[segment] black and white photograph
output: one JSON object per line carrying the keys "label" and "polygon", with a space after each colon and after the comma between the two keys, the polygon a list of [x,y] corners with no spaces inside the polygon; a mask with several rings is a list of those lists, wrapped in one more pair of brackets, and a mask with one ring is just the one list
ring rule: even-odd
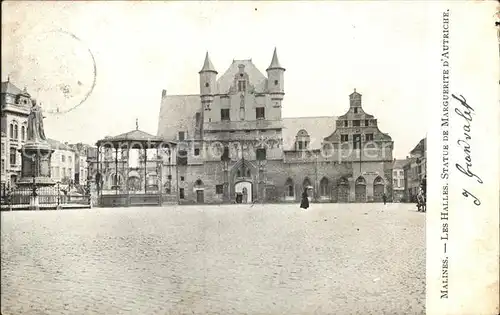
{"label": "black and white photograph", "polygon": [[387,1],[200,1],[88,1],[41,2],[6,1],[2,5],[1,160],[1,314],[228,314],[305,314],[423,314],[442,315],[498,314],[499,152],[498,148],[500,41],[496,3],[487,1],[427,2]]}

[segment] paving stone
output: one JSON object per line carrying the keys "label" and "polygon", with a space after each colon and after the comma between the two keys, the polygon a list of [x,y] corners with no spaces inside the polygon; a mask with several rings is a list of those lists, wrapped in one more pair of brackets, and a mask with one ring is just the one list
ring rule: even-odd
{"label": "paving stone", "polygon": [[298,314],[425,314],[425,214],[415,212],[413,204],[314,204],[306,211],[299,209],[298,204],[256,205],[252,207],[247,205],[207,206],[179,206],[146,208],[96,209],[77,211],[1,212],[1,309],[3,314]]}

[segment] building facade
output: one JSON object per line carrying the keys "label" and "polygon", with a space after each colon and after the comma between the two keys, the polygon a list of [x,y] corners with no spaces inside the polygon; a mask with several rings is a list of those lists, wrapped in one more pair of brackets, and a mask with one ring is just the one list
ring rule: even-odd
{"label": "building facade", "polygon": [[1,118],[2,148],[1,152],[2,168],[2,184],[12,187],[21,175],[21,152],[19,151],[25,143],[27,134],[27,120],[32,104],[30,95],[24,87],[23,91],[8,80],[1,83]]}
{"label": "building facade", "polygon": [[404,166],[407,160],[395,159],[393,165],[393,183],[392,187],[393,191],[393,202],[402,202],[406,201],[405,186]]}
{"label": "building facade", "polygon": [[421,186],[422,182],[426,180],[426,172],[427,168],[426,161],[427,146],[426,143],[427,139],[425,138],[420,141],[410,153],[404,166],[403,165],[404,173],[405,187],[405,191],[408,201],[412,202],[416,202],[416,197]]}
{"label": "building facade", "polygon": [[[191,95],[169,95],[165,89],[162,93],[158,130],[158,135],[166,141],[177,142],[176,148],[166,148],[158,153],[162,162],[159,180],[163,193],[176,196],[179,203],[219,203],[234,202],[236,196],[240,195],[243,202],[298,202],[304,189],[308,191],[311,200],[317,202],[380,202],[384,193],[391,199],[393,176],[393,142],[390,136],[379,130],[377,119],[363,110],[361,94],[355,91],[349,96],[349,107],[342,116],[282,118],[282,109],[285,104],[285,68],[280,65],[276,49],[265,75],[249,60],[234,60],[226,71],[219,76],[207,53],[203,66],[199,74],[200,93]],[[129,178],[126,174],[122,174],[118,177]]]}
{"label": "building facade", "polygon": [[47,140],[54,151],[51,157],[51,178],[56,182],[60,182],[64,184],[74,184],[75,172],[75,154],[74,149],[67,144],[53,139],[48,138]]}
{"label": "building facade", "polygon": [[88,152],[92,147],[88,145],[81,143],[74,144],[69,145],[72,149],[75,155],[74,176],[74,181],[75,185],[81,185],[79,186],[85,185],[88,178],[88,174],[89,168],[87,160],[88,158]]}

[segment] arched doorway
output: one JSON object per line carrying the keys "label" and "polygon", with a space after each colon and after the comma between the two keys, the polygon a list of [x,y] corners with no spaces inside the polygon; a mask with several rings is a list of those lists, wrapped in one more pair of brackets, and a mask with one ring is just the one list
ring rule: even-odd
{"label": "arched doorway", "polygon": [[325,177],[323,177],[320,182],[320,196],[322,199],[326,199],[330,197],[329,192],[328,185],[329,187],[329,182],[327,178]]}
{"label": "arched doorway", "polygon": [[204,203],[204,190],[203,183],[201,179],[199,179],[195,182],[194,186],[194,190],[196,195],[196,202],[199,203]]}
{"label": "arched doorway", "polygon": [[235,188],[234,189],[236,194],[241,194],[242,196],[242,203],[252,203],[252,183],[248,181],[240,181],[235,184]]}
{"label": "arched doorway", "polygon": [[347,179],[343,177],[341,178],[340,178],[338,182],[337,193],[337,199],[339,203],[347,203],[349,199],[349,184]]}
{"label": "arched doorway", "polygon": [[374,201],[378,202],[382,202],[383,200],[383,196],[385,189],[385,185],[384,181],[382,177],[379,176],[375,178],[373,186],[373,193]]}
{"label": "arched doorway", "polygon": [[285,183],[285,200],[295,200],[295,192],[293,180],[290,178],[288,178]]}
{"label": "arched doorway", "polygon": [[355,201],[358,202],[366,202],[366,182],[364,178],[360,176],[356,181],[355,184]]}

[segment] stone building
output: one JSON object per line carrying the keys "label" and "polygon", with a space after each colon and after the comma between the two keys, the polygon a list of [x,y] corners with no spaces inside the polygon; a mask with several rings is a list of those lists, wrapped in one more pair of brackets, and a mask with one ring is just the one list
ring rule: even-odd
{"label": "stone building", "polygon": [[10,187],[14,186],[21,173],[21,154],[19,151],[26,140],[27,121],[31,106],[31,96],[24,87],[23,91],[8,80],[1,83],[1,118],[2,148],[1,152],[2,170],[2,185],[8,184]]}
{"label": "stone building", "polygon": [[51,156],[51,178],[56,182],[61,182],[64,184],[74,183],[75,173],[75,154],[74,149],[67,144],[53,139],[48,138],[47,140],[51,147],[54,151]]}
{"label": "stone building", "polygon": [[403,168],[406,162],[406,160],[399,159],[395,159],[393,165],[393,183],[392,187],[393,191],[393,202],[402,202],[406,199],[405,196],[405,185],[404,170]]}
{"label": "stone building", "polygon": [[175,150],[169,149],[159,152],[163,161],[160,181],[164,194],[175,194],[180,203],[215,203],[234,202],[236,194],[242,195],[242,202],[299,202],[303,189],[307,189],[311,200],[318,202],[364,202],[381,201],[384,193],[391,199],[392,195],[393,142],[390,136],[380,131],[375,117],[365,112],[362,106],[362,95],[355,90],[349,97],[348,110],[341,116],[282,118],[282,109],[285,104],[285,69],[280,63],[275,50],[265,76],[251,60],[234,60],[226,71],[220,76],[207,54],[199,75],[200,93],[189,95],[170,95],[163,89],[159,117],[158,136],[168,141],[177,142]]}
{"label": "stone building", "polygon": [[427,147],[426,143],[428,139],[424,138],[410,151],[410,155],[408,156],[405,164],[403,167],[404,171],[405,191],[407,197],[409,202],[415,202],[421,184],[424,179],[426,179],[426,159]]}
{"label": "stone building", "polygon": [[93,148],[89,145],[81,143],[75,143],[77,144],[72,144],[68,145],[73,149],[75,155],[74,176],[74,181],[76,185],[85,185],[87,180],[88,174],[88,151]]}

